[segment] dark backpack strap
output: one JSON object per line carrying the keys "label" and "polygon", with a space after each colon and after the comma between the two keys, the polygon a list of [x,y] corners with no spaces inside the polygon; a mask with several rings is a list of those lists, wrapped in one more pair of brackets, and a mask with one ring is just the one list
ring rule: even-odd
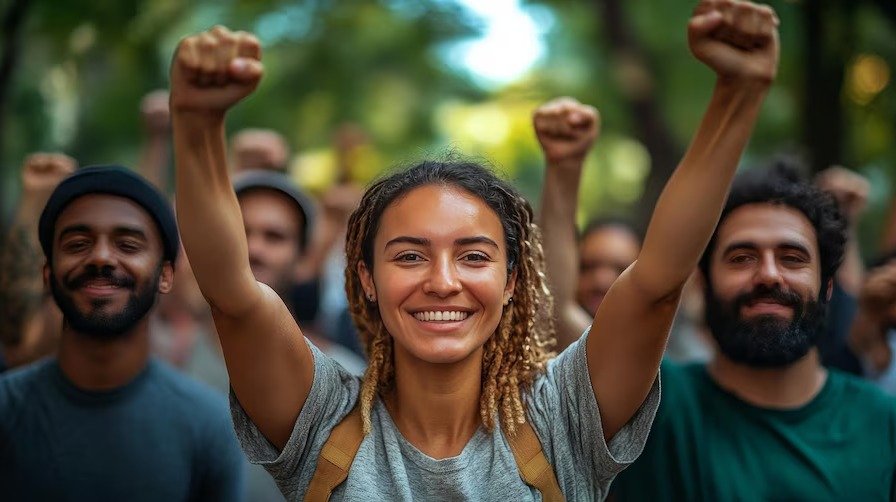
{"label": "dark backpack strap", "polygon": [[349,470],[364,438],[360,405],[360,400],[349,414],[332,430],[320,453],[315,471],[304,498],[305,502],[327,502],[333,490],[347,478]]}
{"label": "dark backpack strap", "polygon": [[549,502],[561,502],[565,500],[552,467],[545,456],[540,442],[529,421],[517,425],[516,435],[507,435],[507,439],[515,459],[521,477],[526,484],[538,490],[541,494],[544,501]]}

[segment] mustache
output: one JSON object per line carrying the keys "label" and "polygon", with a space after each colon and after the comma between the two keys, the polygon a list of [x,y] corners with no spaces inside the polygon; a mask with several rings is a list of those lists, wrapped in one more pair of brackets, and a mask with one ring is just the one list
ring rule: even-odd
{"label": "mustache", "polygon": [[124,288],[132,288],[135,284],[134,278],[121,274],[116,274],[111,267],[97,267],[94,265],[88,265],[83,273],[65,281],[65,287],[71,290],[80,288],[89,282],[98,279],[107,280],[112,286]]}
{"label": "mustache", "polygon": [[760,285],[750,291],[737,296],[733,302],[733,306],[738,310],[745,305],[759,301],[771,302],[798,309],[802,306],[803,300],[799,295],[794,292],[785,290],[777,286],[772,288],[764,285]]}

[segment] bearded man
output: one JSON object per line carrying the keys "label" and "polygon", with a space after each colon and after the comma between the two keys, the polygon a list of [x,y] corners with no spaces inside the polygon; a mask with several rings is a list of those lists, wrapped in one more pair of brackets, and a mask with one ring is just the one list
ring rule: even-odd
{"label": "bearded man", "polygon": [[894,472],[896,468],[896,401],[861,379],[822,366],[816,344],[821,334],[835,273],[843,258],[847,226],[832,197],[798,178],[793,169],[779,164],[769,170],[748,171],[735,180],[719,223],[699,265],[705,279],[706,321],[719,349],[709,364],[678,365],[664,361],[661,370],[663,400],[642,456],[616,479],[614,489],[616,500],[894,500]]}
{"label": "bearded man", "polygon": [[123,167],[103,166],[82,169],[61,182],[50,197],[39,220],[39,238],[46,260],[42,275],[64,317],[58,355],[4,375],[0,380],[0,499],[9,500],[240,500],[243,488],[241,459],[224,398],[149,356],[149,314],[160,295],[171,291],[179,243],[174,214],[167,200],[145,180]]}

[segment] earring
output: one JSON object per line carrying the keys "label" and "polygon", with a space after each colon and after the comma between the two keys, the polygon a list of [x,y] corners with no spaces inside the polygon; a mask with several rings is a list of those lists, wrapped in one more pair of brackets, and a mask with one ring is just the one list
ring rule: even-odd
{"label": "earring", "polygon": [[375,300],[374,294],[372,293],[368,293],[367,297],[370,302],[374,302]]}

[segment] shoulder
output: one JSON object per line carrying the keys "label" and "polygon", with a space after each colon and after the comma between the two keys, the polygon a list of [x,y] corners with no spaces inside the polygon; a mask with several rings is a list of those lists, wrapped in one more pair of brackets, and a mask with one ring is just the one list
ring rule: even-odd
{"label": "shoulder", "polygon": [[190,415],[213,413],[215,415],[226,413],[228,409],[226,395],[201,382],[178,371],[167,363],[157,359],[151,359],[147,383],[167,401],[166,406],[188,411]]}
{"label": "shoulder", "polygon": [[0,422],[6,427],[17,421],[16,417],[20,417],[30,409],[34,409],[33,404],[37,402],[35,395],[44,391],[40,390],[46,386],[51,374],[52,366],[56,362],[51,359],[44,359],[23,367],[12,370],[0,376]]}
{"label": "shoulder", "polygon": [[705,363],[678,363],[665,359],[661,362],[660,371],[664,397],[687,393],[699,392],[702,386],[709,381]]}
{"label": "shoulder", "polygon": [[833,369],[829,369],[828,377],[830,386],[837,390],[838,395],[844,400],[849,399],[856,403],[856,411],[865,415],[875,414],[879,416],[885,415],[896,422],[896,398],[886,393],[871,382],[850,374]]}
{"label": "shoulder", "polygon": [[9,403],[13,400],[19,399],[49,377],[49,372],[55,361],[51,359],[44,359],[25,366],[14,369],[7,372],[0,376],[0,410],[4,409],[3,404]]}

